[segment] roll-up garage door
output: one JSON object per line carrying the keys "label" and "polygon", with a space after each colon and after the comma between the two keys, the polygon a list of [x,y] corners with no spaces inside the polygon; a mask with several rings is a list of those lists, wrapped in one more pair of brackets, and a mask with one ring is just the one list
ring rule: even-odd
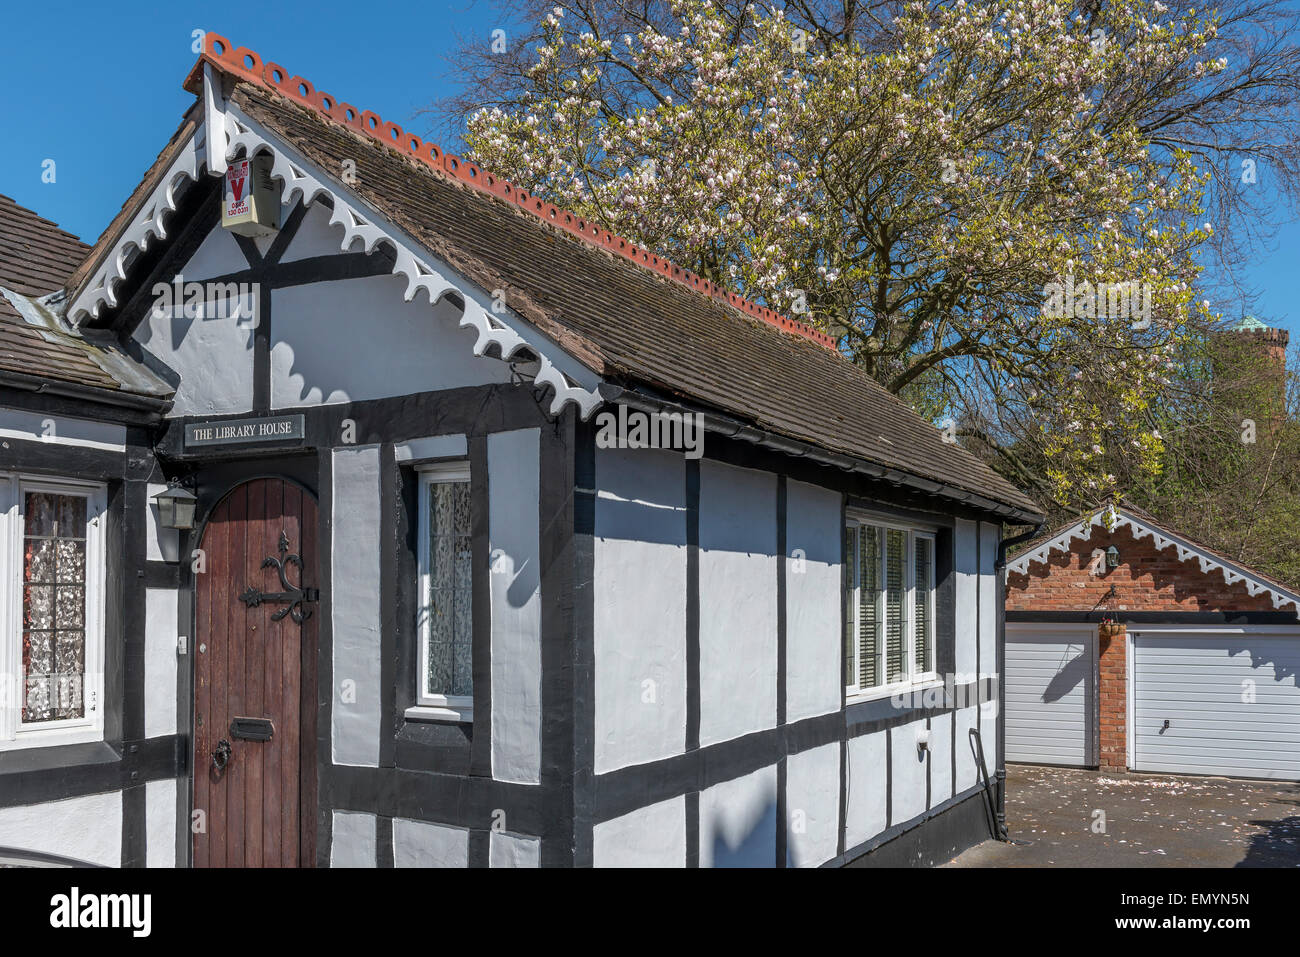
{"label": "roll-up garage door", "polygon": [[1011,761],[1077,766],[1095,766],[1096,664],[1095,630],[1053,628],[1049,625],[1008,624],[1006,632],[1006,758]]}
{"label": "roll-up garage door", "polygon": [[1138,770],[1300,780],[1300,633],[1277,634],[1238,628],[1219,632],[1140,632],[1135,627],[1133,641],[1133,767]]}

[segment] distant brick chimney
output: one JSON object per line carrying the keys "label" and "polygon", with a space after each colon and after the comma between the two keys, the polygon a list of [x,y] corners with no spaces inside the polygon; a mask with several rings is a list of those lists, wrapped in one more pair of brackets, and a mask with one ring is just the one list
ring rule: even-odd
{"label": "distant brick chimney", "polygon": [[1289,331],[1282,329],[1268,327],[1252,315],[1248,315],[1229,326],[1229,331],[1258,343],[1264,351],[1276,364],[1284,369],[1286,360],[1286,351],[1289,341]]}
{"label": "distant brick chimney", "polygon": [[1227,326],[1213,338],[1214,390],[1218,397],[1243,418],[1255,421],[1260,432],[1270,431],[1282,423],[1286,414],[1287,375],[1286,368],[1289,334],[1287,330],[1269,327],[1252,315],[1247,315]]}

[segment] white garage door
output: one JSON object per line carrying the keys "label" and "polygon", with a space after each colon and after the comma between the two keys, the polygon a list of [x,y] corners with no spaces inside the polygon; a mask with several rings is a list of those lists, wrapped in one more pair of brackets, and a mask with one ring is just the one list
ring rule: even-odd
{"label": "white garage door", "polygon": [[1011,761],[1077,766],[1095,766],[1096,660],[1095,628],[1071,629],[1052,626],[1008,623],[1006,631],[1006,758]]}
{"label": "white garage door", "polygon": [[1134,636],[1133,703],[1134,744],[1133,767],[1140,770],[1300,780],[1300,634],[1227,629],[1219,633],[1139,632]]}

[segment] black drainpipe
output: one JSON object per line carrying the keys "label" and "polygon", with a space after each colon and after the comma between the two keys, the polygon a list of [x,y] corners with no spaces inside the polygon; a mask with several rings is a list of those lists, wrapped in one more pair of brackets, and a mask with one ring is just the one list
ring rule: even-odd
{"label": "black drainpipe", "polygon": [[1046,527],[1046,521],[1042,521],[1034,528],[1011,538],[1000,540],[995,561],[995,599],[999,610],[996,647],[999,713],[996,733],[998,761],[996,772],[996,818],[997,838],[1005,842],[1010,840],[1006,824],[1005,801],[1006,796],[1005,739],[1005,569],[1008,548],[1041,535]]}

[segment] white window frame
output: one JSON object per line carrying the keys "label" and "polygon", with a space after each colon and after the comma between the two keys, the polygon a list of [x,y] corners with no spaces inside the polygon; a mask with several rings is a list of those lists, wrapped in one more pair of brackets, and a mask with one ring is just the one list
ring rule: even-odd
{"label": "white window frame", "polygon": [[[845,531],[866,526],[905,533],[906,551],[904,558],[904,589],[902,614],[904,675],[903,680],[866,687],[859,686],[859,657],[861,653],[859,583],[862,577],[858,554],[854,554],[853,567],[857,580],[848,584],[843,600],[849,603],[852,617],[853,651],[852,666],[844,690],[846,703],[889,697],[941,683],[937,668],[936,632],[937,594],[937,546],[935,529],[901,522],[869,513],[848,512],[846,516]],[[930,612],[926,634],[927,669],[915,672],[916,541],[929,541],[931,550]],[[882,547],[879,556],[877,600],[881,612],[876,643],[878,659],[877,673],[885,676],[887,649],[884,635],[886,599],[885,571],[887,547]],[[858,536],[855,532],[854,547],[858,547]],[[887,543],[888,535],[882,535],[882,541]]]}
{"label": "white window frame", "polygon": [[[429,624],[426,618],[418,621],[418,658],[416,680],[416,705],[406,710],[407,719],[467,723],[473,722],[473,695],[450,695],[431,693],[428,686]],[[429,488],[433,483],[472,482],[469,461],[454,461],[417,466],[419,496],[418,519],[418,547],[417,610],[421,607],[428,590],[431,567],[429,546],[430,517],[429,510]]]}
{"label": "white window frame", "polygon": [[[0,543],[4,543],[0,559],[0,618],[5,624],[0,636],[0,751],[98,742],[103,740],[105,633],[105,529],[107,492],[105,484],[18,473],[0,473]],[[26,492],[46,492],[84,497],[87,505],[86,551],[84,717],[25,725],[20,718],[25,692],[22,670],[23,553],[24,505]]]}

